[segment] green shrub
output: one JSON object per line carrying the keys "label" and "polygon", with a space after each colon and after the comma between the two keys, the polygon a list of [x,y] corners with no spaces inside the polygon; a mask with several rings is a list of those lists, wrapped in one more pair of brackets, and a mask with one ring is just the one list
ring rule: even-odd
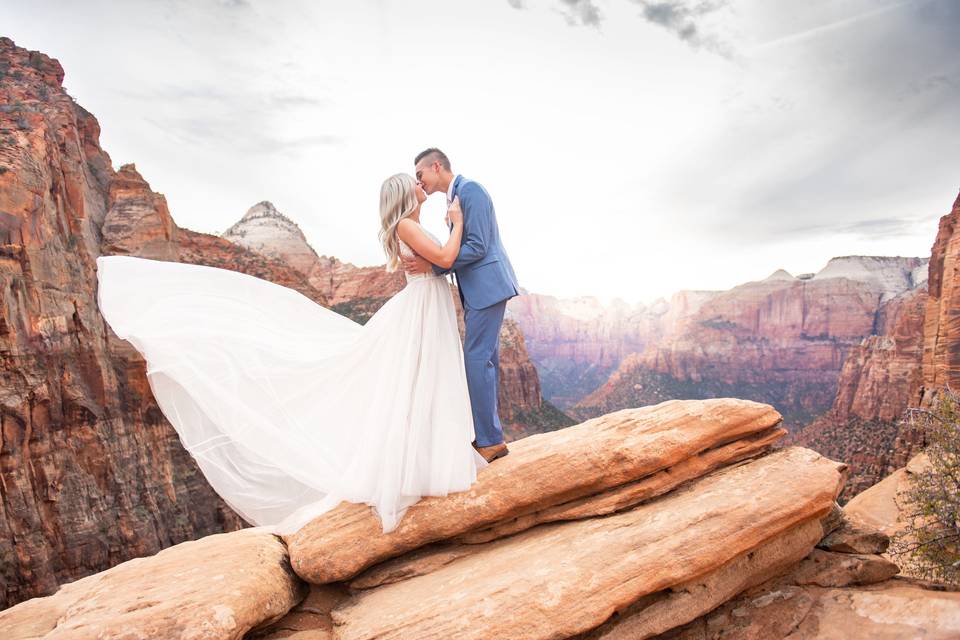
{"label": "green shrub", "polygon": [[921,429],[927,442],[926,453],[930,461],[929,467],[912,474],[911,479],[901,498],[905,514],[905,528],[895,536],[891,548],[892,554],[910,567],[911,574],[960,587],[960,395],[949,388],[940,391],[930,409],[908,409],[907,419],[911,424]]}

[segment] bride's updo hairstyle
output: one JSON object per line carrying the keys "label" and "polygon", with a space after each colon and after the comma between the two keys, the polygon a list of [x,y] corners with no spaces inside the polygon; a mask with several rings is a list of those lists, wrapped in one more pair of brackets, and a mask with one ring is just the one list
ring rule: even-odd
{"label": "bride's updo hairstyle", "polygon": [[396,271],[399,265],[400,249],[396,231],[400,220],[410,215],[416,208],[418,203],[415,192],[415,179],[408,174],[400,173],[387,178],[382,185],[380,195],[380,207],[381,227],[379,237],[387,257],[386,269],[390,272]]}

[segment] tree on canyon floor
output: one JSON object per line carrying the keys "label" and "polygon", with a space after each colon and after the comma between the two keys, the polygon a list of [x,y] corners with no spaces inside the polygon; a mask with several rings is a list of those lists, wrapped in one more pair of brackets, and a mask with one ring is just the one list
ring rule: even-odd
{"label": "tree on canyon floor", "polygon": [[948,388],[939,392],[931,409],[909,408],[906,419],[914,426],[923,431],[927,444],[926,452],[930,465],[913,473],[909,486],[900,498],[906,515],[904,528],[894,538],[891,551],[900,560],[909,564],[914,574],[960,588],[960,393]]}

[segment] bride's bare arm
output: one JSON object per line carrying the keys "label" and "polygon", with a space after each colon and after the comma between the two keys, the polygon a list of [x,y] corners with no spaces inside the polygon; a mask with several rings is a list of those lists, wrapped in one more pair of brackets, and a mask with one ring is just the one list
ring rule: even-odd
{"label": "bride's bare arm", "polygon": [[463,225],[455,223],[450,236],[445,245],[440,246],[424,233],[422,229],[413,220],[405,219],[400,221],[397,232],[399,237],[415,252],[430,262],[446,269],[452,265],[459,252]]}
{"label": "bride's bare arm", "polygon": [[449,269],[455,261],[460,250],[463,227],[463,219],[457,198],[454,203],[448,212],[449,219],[453,226],[450,236],[444,246],[438,246],[434,240],[427,236],[419,225],[410,219],[404,219],[399,222],[397,231],[398,235],[414,252],[428,261],[445,269]]}

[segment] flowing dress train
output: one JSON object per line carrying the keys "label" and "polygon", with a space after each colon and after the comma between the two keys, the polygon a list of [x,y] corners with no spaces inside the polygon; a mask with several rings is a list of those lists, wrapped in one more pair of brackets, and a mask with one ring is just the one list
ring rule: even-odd
{"label": "flowing dress train", "polygon": [[344,500],[373,506],[385,532],[393,531],[406,509],[424,495],[442,495],[467,489],[487,462],[472,447],[474,432],[455,309],[446,279],[430,273],[415,276],[362,326],[316,303],[296,291],[252,276],[219,268],[123,256],[98,257],[98,305],[115,334],[135,345],[146,360],[148,380],[157,402],[213,488],[243,519],[285,535]]}

